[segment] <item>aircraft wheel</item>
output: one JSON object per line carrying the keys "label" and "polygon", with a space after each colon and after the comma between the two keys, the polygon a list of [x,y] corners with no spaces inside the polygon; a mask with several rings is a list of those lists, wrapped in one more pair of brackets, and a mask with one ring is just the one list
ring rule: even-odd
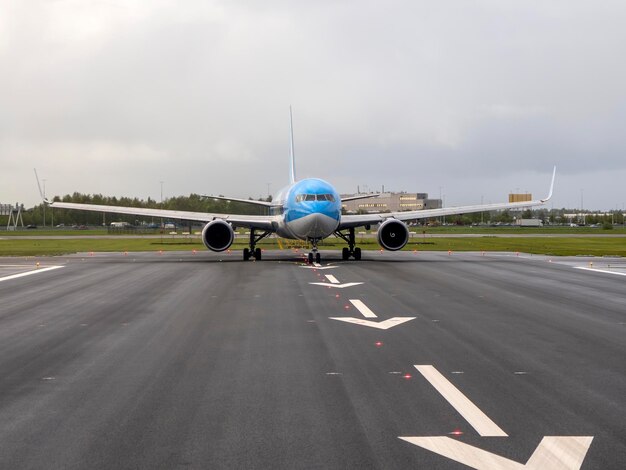
{"label": "aircraft wheel", "polygon": [[357,260],[361,260],[361,248],[357,247],[354,250],[354,259]]}
{"label": "aircraft wheel", "polygon": [[254,256],[257,261],[260,261],[262,256],[262,252],[260,248],[256,248],[254,252]]}
{"label": "aircraft wheel", "polygon": [[342,250],[342,259],[344,260],[348,260],[350,256],[350,252],[349,248],[345,247]]}
{"label": "aircraft wheel", "polygon": [[309,253],[308,256],[308,263],[311,264],[313,263],[313,253]]}
{"label": "aircraft wheel", "polygon": [[243,257],[244,261],[248,261],[250,257],[250,250],[248,248],[244,248],[243,253]]}
{"label": "aircraft wheel", "polygon": [[321,256],[319,252],[317,254],[316,252],[315,258],[317,263],[320,264],[321,262]]}

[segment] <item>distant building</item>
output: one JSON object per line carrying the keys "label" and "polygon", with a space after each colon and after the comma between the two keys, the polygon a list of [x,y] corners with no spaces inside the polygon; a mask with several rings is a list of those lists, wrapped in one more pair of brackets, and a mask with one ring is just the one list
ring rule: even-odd
{"label": "distant building", "polygon": [[[385,192],[376,197],[342,202],[342,207],[346,213],[365,213],[388,212],[409,211],[442,208],[441,199],[429,199],[427,193]],[[366,195],[361,193],[359,194],[345,194],[341,195],[342,199],[347,197],[360,196]]]}
{"label": "distant building", "polygon": [[512,193],[510,194],[509,195],[509,203],[524,202],[532,201],[532,194],[530,193],[522,193],[520,194]]}

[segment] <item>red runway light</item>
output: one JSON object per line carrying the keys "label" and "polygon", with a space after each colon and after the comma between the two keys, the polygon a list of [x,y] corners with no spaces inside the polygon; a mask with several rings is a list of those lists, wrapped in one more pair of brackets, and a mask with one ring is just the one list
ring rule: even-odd
{"label": "red runway light", "polygon": [[378,347],[380,347],[384,344],[380,341],[376,341],[378,342],[375,342],[375,346]]}
{"label": "red runway light", "polygon": [[344,309],[347,309],[345,310],[350,309],[350,306],[349,305],[345,305]]}
{"label": "red runway light", "polygon": [[407,380],[412,378],[412,375],[407,373],[408,374],[404,374],[402,377],[405,379],[407,379]]}
{"label": "red runway light", "polygon": [[340,297],[338,293],[337,295],[336,293],[335,298],[339,298]]}
{"label": "red runway light", "polygon": [[451,434],[449,435],[459,436],[464,434],[461,430],[457,429],[455,430],[448,434]]}

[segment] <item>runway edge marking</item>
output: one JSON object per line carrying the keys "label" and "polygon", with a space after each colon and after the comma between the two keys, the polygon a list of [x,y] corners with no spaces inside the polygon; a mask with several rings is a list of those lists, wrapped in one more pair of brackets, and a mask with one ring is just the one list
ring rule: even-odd
{"label": "runway edge marking", "polygon": [[49,266],[51,267],[41,268],[35,268],[34,270],[22,273],[7,276],[0,278],[0,282],[9,280],[23,277],[31,275],[45,272],[62,268],[65,266]]}
{"label": "runway edge marking", "polygon": [[614,271],[604,270],[592,268],[583,267],[577,266],[579,267],[573,267],[576,269],[601,273],[613,274],[615,275],[626,276],[626,273],[618,272]]}

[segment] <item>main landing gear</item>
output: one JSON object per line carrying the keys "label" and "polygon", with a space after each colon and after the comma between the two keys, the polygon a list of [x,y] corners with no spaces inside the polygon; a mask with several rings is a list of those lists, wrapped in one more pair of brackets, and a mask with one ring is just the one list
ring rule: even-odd
{"label": "main landing gear", "polygon": [[361,260],[361,248],[355,246],[355,228],[348,228],[348,234],[343,233],[339,231],[335,231],[335,235],[347,242],[349,246],[342,249],[342,260],[348,260],[352,256],[356,260]]}
{"label": "main landing gear", "polygon": [[266,237],[272,233],[267,231],[258,236],[255,235],[255,230],[250,228],[249,248],[244,248],[243,253],[243,257],[244,261],[248,261],[252,257],[254,257],[256,261],[261,261],[262,253],[261,249],[256,247],[256,244],[262,239]]}

